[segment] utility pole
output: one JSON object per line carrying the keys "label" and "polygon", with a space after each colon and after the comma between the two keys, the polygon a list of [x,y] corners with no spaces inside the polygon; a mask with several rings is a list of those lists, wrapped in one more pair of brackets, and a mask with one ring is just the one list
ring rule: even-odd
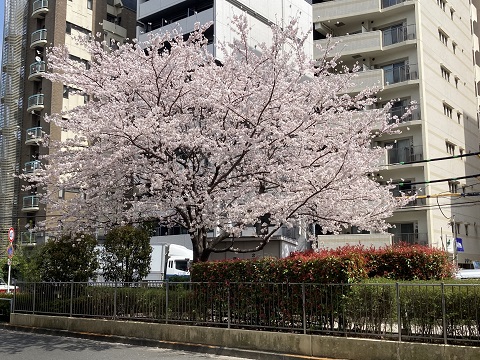
{"label": "utility pole", "polygon": [[455,215],[452,216],[453,226],[453,232],[454,236],[453,247],[453,263],[457,268],[458,264],[458,260],[457,255],[458,257],[457,250],[457,229],[455,219]]}

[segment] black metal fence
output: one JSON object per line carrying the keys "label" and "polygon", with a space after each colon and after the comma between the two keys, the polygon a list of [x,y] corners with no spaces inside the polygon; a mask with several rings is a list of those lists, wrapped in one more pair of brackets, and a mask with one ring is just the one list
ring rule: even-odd
{"label": "black metal fence", "polygon": [[73,283],[17,283],[19,290],[15,293],[12,312],[129,320],[235,328],[343,336],[369,337],[405,341],[420,341],[434,343],[480,345],[480,284],[413,284],[409,283],[367,284],[308,284],[238,283],[222,284],[179,282],[158,282],[121,284],[109,283]]}

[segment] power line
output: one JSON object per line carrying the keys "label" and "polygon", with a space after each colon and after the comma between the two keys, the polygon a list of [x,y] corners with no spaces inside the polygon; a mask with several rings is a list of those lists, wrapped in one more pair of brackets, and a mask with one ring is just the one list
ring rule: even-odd
{"label": "power line", "polygon": [[447,178],[443,179],[431,180],[416,182],[407,182],[409,183],[404,182],[400,182],[395,184],[396,185],[401,185],[399,186],[408,185],[412,185],[429,184],[442,182],[449,181],[455,181],[463,179],[475,178],[480,177],[480,174],[474,174],[476,175],[461,176],[463,177]]}
{"label": "power line", "polygon": [[382,165],[381,166],[402,165],[414,164],[423,163],[446,160],[460,158],[478,155],[480,158],[480,152],[476,152],[472,153],[462,154],[450,156],[437,158],[430,159],[426,159],[414,161],[400,162]]}
{"label": "power line", "polygon": [[452,193],[449,192],[445,193],[436,194],[428,195],[420,195],[415,198],[420,199],[429,198],[448,197],[461,197],[476,196],[480,196],[480,192],[462,193]]}
{"label": "power line", "polygon": [[[438,206],[445,207],[458,207],[462,206],[467,207],[474,206],[478,204],[480,204],[480,200],[476,200],[474,201],[458,203],[439,204]],[[437,207],[437,204],[433,204],[431,205],[414,205],[416,206],[408,205],[406,206],[401,208],[402,210],[407,209],[421,209],[419,210],[433,208]]]}

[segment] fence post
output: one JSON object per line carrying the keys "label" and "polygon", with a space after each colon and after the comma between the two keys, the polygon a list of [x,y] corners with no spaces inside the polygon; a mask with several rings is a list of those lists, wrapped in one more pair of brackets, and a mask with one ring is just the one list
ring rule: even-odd
{"label": "fence post", "polygon": [[443,331],[444,343],[446,346],[447,342],[447,330],[446,311],[445,291],[444,283],[442,281],[441,285],[442,305],[442,313]]}
{"label": "fence post", "polygon": [[400,294],[400,289],[399,284],[397,281],[395,285],[396,287],[396,293],[397,309],[397,313],[398,333],[398,341],[401,342],[402,340],[402,328],[401,313]]}
{"label": "fence post", "polygon": [[74,283],[72,279],[71,281],[70,298],[70,317],[74,316],[73,315],[73,296],[74,290],[73,292]]}
{"label": "fence post", "polygon": [[34,281],[33,286],[33,299],[32,310],[32,314],[35,314],[35,310],[36,294],[36,284]]}
{"label": "fence post", "polygon": [[231,319],[230,312],[231,314],[230,299],[230,284],[227,284],[227,328],[230,329],[231,325]]}
{"label": "fence post", "polygon": [[15,307],[16,294],[17,284],[16,279],[13,279],[14,293],[13,300],[10,305],[11,305],[10,308],[10,312],[13,313],[14,313]]}
{"label": "fence post", "polygon": [[113,318],[116,319],[117,319],[117,282],[115,279],[114,286],[114,305]]}
{"label": "fence post", "polygon": [[302,283],[302,303],[303,321],[303,333],[305,334],[307,333],[306,316],[306,298],[305,283]]}
{"label": "fence post", "polygon": [[166,291],[165,302],[165,323],[168,324],[168,313],[169,305],[168,307],[169,297],[169,283],[167,279],[165,282]]}

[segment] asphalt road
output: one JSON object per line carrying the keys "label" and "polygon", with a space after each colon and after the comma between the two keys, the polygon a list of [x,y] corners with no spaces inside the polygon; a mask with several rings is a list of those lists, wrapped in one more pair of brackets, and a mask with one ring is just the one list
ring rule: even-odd
{"label": "asphalt road", "polygon": [[5,360],[128,360],[142,360],[159,359],[182,360],[190,359],[197,360],[213,359],[224,360],[240,360],[240,358],[196,353],[151,347],[144,347],[115,343],[110,343],[99,341],[73,338],[15,331],[4,329],[0,329],[0,359]]}

